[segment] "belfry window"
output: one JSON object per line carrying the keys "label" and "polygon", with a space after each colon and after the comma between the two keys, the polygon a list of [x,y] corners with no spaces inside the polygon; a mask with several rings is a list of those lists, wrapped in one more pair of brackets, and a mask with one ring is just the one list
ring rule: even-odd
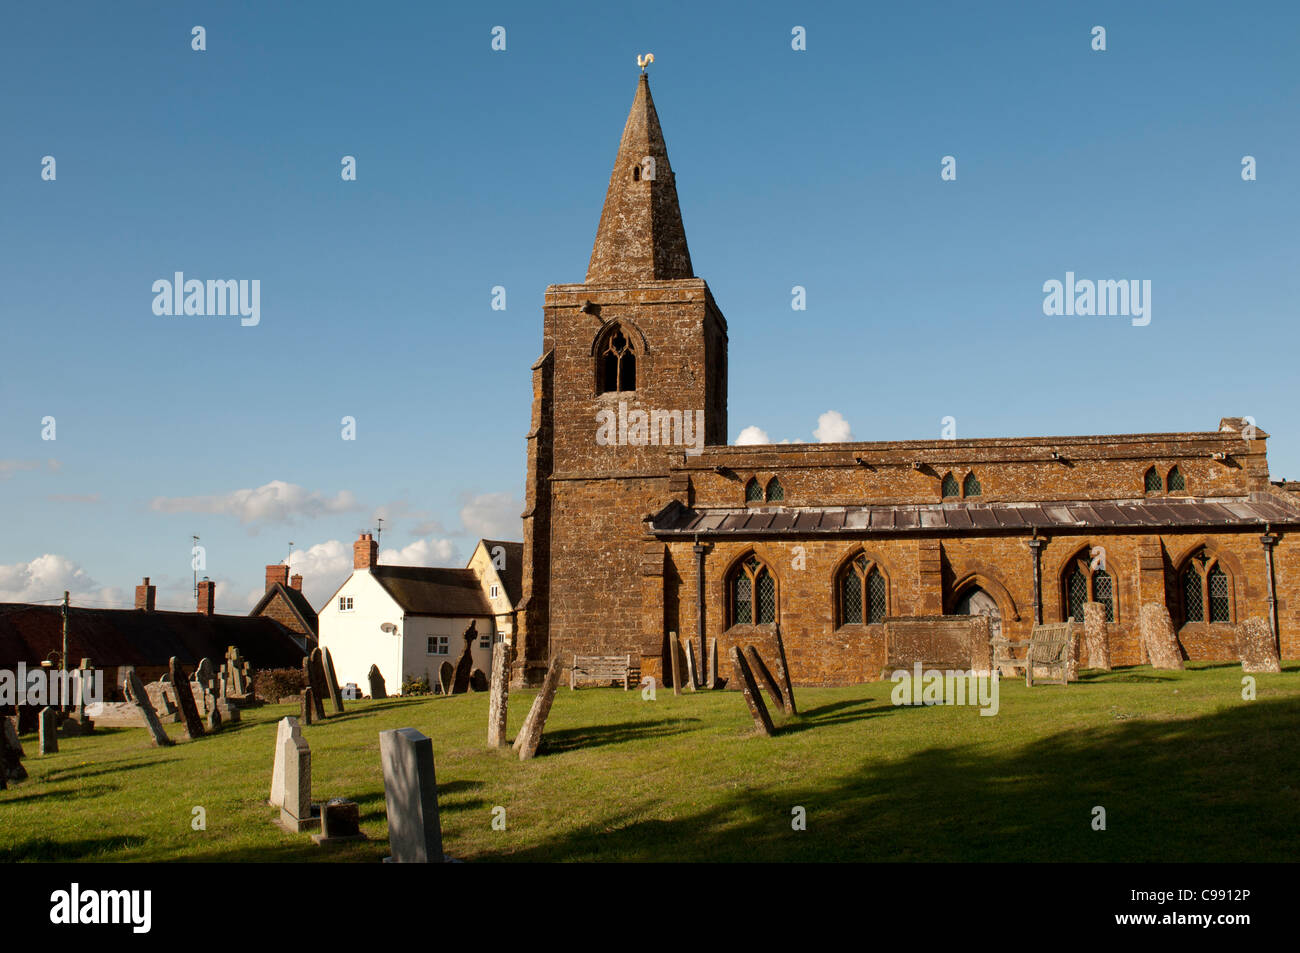
{"label": "belfry window", "polygon": [[636,356],[631,343],[621,329],[616,325],[607,334],[603,346],[598,349],[599,393],[634,391],[636,387]]}
{"label": "belfry window", "polygon": [[837,586],[837,594],[839,605],[839,620],[841,625],[858,624],[874,624],[883,622],[887,612],[887,599],[886,580],[876,563],[864,554],[859,554],[842,570]]}
{"label": "belfry window", "polygon": [[775,579],[766,566],[756,555],[751,554],[733,569],[729,582],[731,625],[770,624],[775,623],[777,610],[777,592]]}
{"label": "belfry window", "polygon": [[1180,581],[1185,623],[1198,623],[1208,621],[1212,623],[1227,623],[1231,621],[1231,591],[1230,578],[1217,559],[1206,552],[1202,551],[1189,560],[1182,572]]}

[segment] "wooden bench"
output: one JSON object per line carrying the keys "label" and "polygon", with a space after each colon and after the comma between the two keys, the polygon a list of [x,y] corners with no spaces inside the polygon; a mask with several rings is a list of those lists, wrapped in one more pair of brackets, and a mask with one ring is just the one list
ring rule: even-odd
{"label": "wooden bench", "polygon": [[632,656],[585,656],[573,655],[570,679],[570,690],[576,690],[578,679],[600,681],[598,682],[621,681],[625,690],[630,689],[633,678]]}
{"label": "wooden bench", "polygon": [[[1068,685],[1068,668],[1075,635],[1076,623],[1066,622],[1033,626],[1030,640],[1011,640],[1000,637],[992,639],[995,670],[1024,668],[1027,688],[1035,684],[1034,670],[1060,668],[1060,679],[1038,678],[1039,683]],[[1023,655],[1017,656],[1015,652],[1023,648]]]}

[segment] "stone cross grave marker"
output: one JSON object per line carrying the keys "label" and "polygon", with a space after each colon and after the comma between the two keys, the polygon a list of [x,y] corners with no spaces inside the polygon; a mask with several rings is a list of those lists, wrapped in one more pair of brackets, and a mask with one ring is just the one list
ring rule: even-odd
{"label": "stone cross grave marker", "polygon": [[533,703],[517,738],[514,743],[514,750],[518,752],[520,760],[528,760],[535,756],[542,737],[544,726],[554,699],[563,667],[561,657],[557,655],[552,659],[541,688]]}
{"label": "stone cross grave marker", "polygon": [[384,781],[389,844],[392,857],[386,859],[394,863],[438,863],[444,861],[442,846],[434,758],[431,740],[412,727],[379,732]]}
{"label": "stone cross grave marker", "polygon": [[39,717],[39,747],[41,756],[58,752],[57,728],[56,710],[49,705],[40,710]]}
{"label": "stone cross grave marker", "polygon": [[172,745],[172,741],[165,731],[153,706],[148,693],[135,670],[131,668],[126,675],[125,685],[127,698],[136,705],[140,712],[150,736],[151,744],[156,747],[164,747]]}
{"label": "stone cross grave marker", "polygon": [[762,735],[770,736],[775,733],[775,729],[750,669],[738,647],[733,646],[730,650],[734,676],[738,681],[754,722],[755,727]]}
{"label": "stone cross grave marker", "polygon": [[377,665],[372,664],[368,673],[369,692],[372,699],[382,699],[387,698],[385,681]]}
{"label": "stone cross grave marker", "polygon": [[509,662],[510,646],[504,642],[495,645],[491,663],[491,674],[488,731],[488,744],[492,747],[503,747],[506,743],[507,731],[509,681]]}
{"label": "stone cross grave marker", "polygon": [[168,660],[171,679],[181,713],[186,737],[191,740],[204,736],[204,731],[190,687],[190,683],[176,656]]}
{"label": "stone cross grave marker", "polygon": [[474,642],[477,638],[476,621],[472,621],[464,634],[465,643],[461,655],[455,668],[451,694],[461,694],[466,692],[469,688],[472,665],[472,649]]}

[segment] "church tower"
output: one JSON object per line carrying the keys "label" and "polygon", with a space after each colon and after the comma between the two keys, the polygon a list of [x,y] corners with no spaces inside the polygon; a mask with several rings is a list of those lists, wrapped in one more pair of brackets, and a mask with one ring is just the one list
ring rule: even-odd
{"label": "church tower", "polygon": [[513,674],[515,682],[536,683],[553,655],[593,654],[659,658],[674,612],[676,569],[648,531],[644,519],[676,497],[687,503],[690,486],[670,486],[669,464],[696,448],[726,443],[727,327],[704,281],[694,276],[672,168],[646,75],[642,72],[618,148],[584,284],[551,285],[545,292],[542,356],[533,367],[533,409],[528,442],[524,526],[524,570]]}

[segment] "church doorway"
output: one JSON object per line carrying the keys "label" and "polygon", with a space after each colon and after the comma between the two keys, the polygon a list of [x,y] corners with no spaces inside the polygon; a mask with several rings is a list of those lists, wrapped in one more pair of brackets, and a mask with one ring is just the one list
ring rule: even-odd
{"label": "church doorway", "polygon": [[1001,618],[1000,611],[996,602],[985,590],[977,586],[973,586],[963,591],[954,605],[952,614],[963,615],[983,615],[990,618],[990,636],[996,639],[1001,633]]}

